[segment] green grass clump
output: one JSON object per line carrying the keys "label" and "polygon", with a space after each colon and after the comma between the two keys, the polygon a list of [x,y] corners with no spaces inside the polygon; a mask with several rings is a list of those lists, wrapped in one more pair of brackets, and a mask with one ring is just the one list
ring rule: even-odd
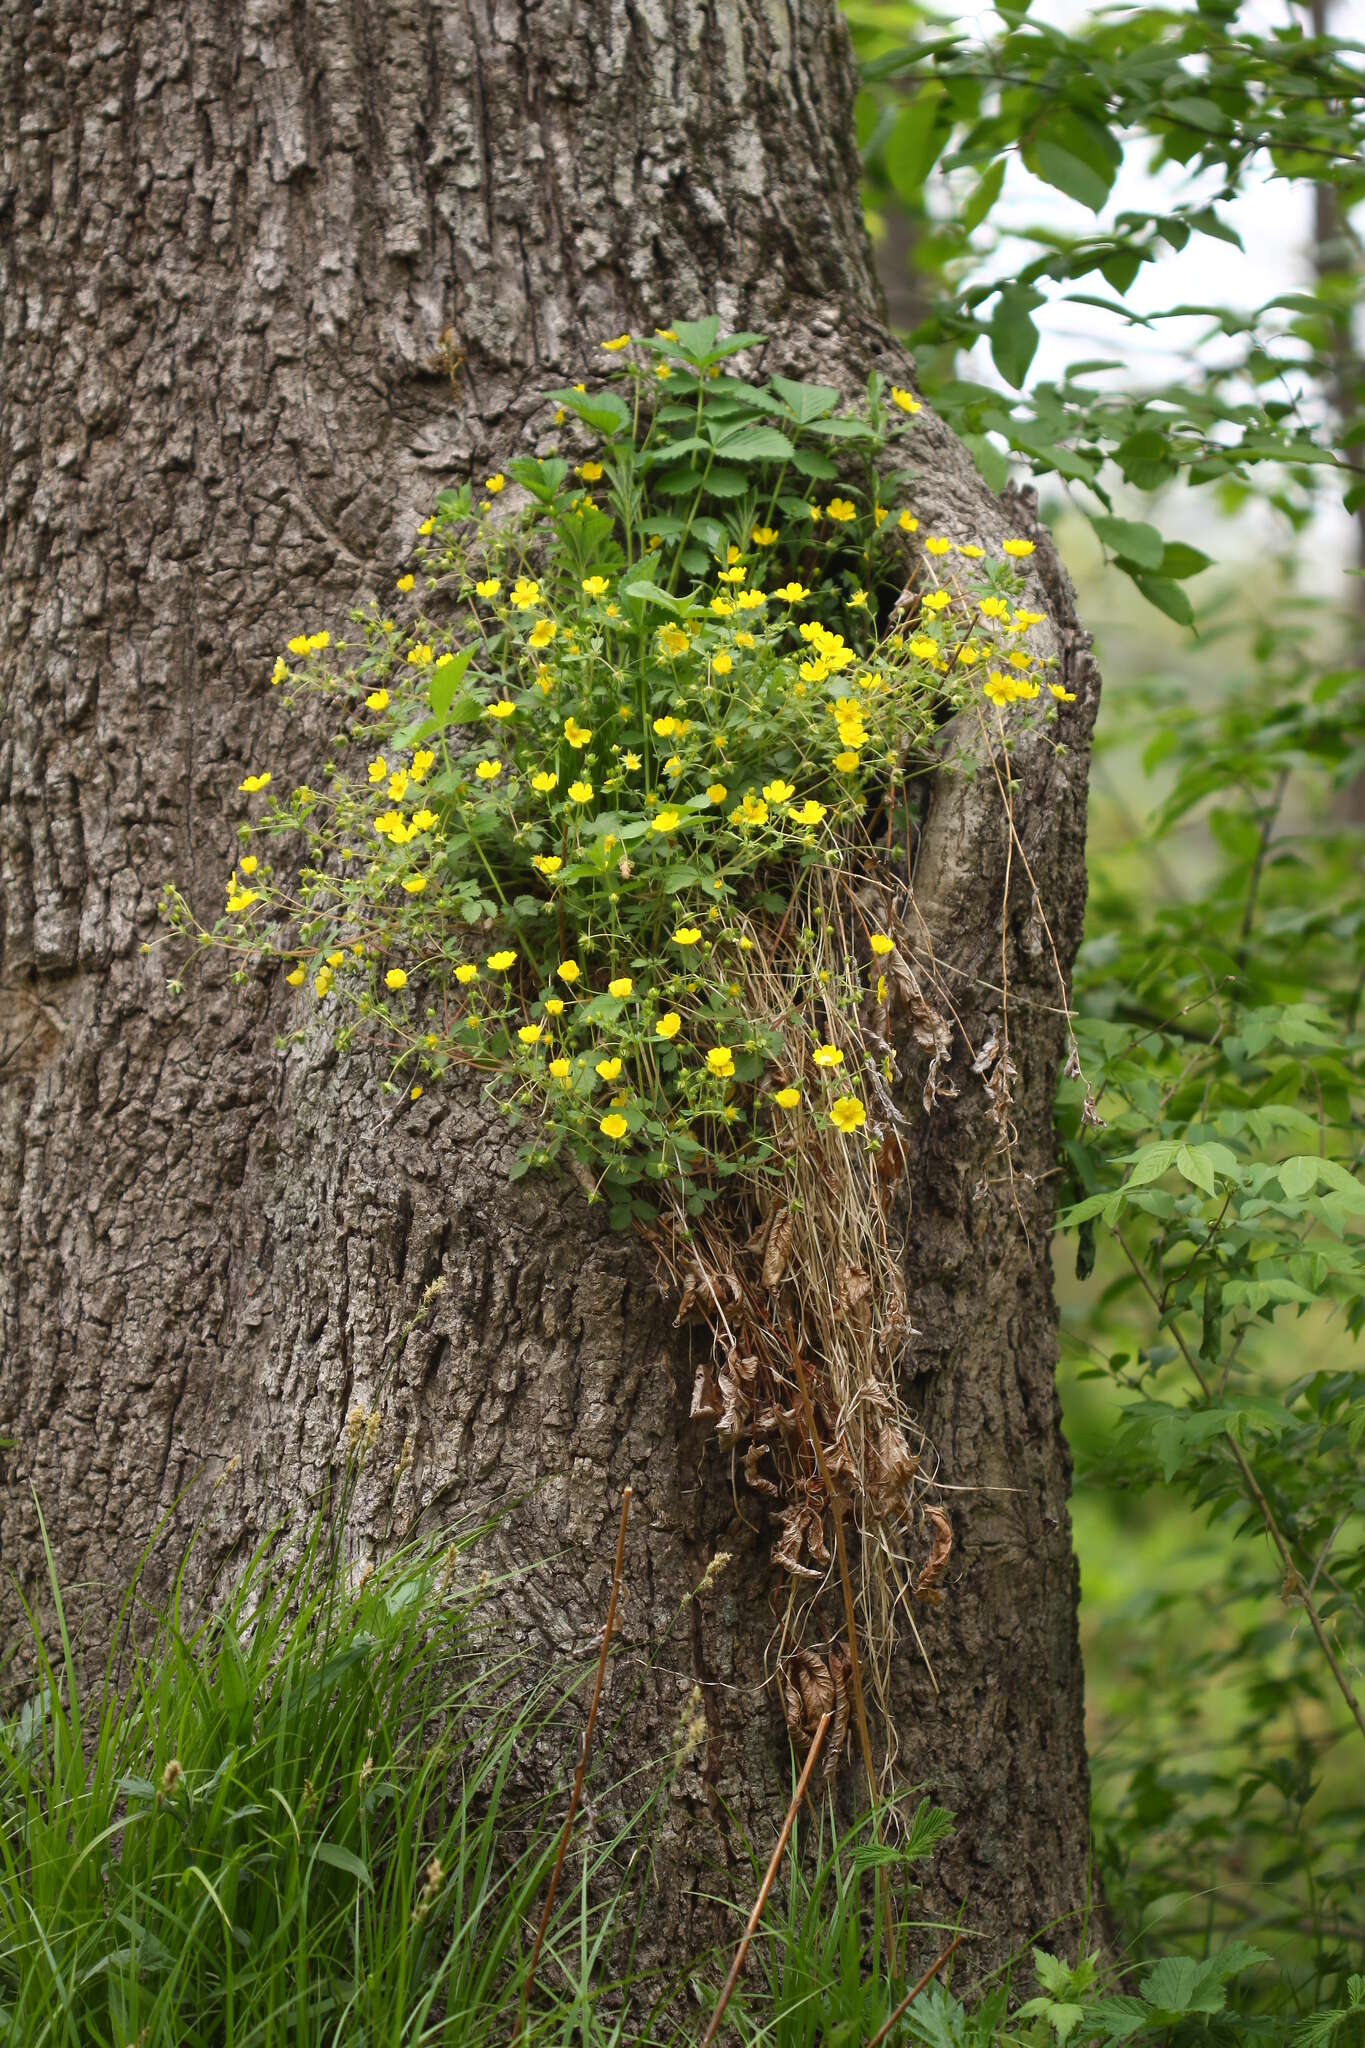
{"label": "green grass clump", "polygon": [[[134,2043],[272,2048],[283,2043],[474,2043],[511,2038],[526,1950],[554,1848],[556,1819],[512,1792],[517,1755],[552,1727],[562,1699],[481,1641],[477,1601],[457,1585],[462,1544],[404,1550],[368,1573],[348,1574],[327,1519],[317,1519],[296,1562],[273,1540],[262,1544],[212,1618],[190,1619],[181,1569],[167,1613],[144,1627],[136,1586],[125,1602],[109,1663],[85,1705],[55,1572],[51,1575],[59,1655],[50,1656],[35,1614],[27,1615],[39,1687],[15,1720],[0,1726],[0,2040],[35,2048],[121,2048]],[[604,1926],[569,1886],[540,1970],[555,1987],[556,2014],[528,2028],[527,2039],[564,2038],[565,2017],[588,2012],[575,1972],[593,1961]]]}

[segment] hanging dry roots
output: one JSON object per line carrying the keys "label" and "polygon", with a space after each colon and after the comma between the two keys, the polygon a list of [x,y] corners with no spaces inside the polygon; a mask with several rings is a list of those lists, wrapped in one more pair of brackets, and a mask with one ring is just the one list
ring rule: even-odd
{"label": "hanging dry roots", "polygon": [[[928,1061],[921,1094],[926,1114],[958,1092],[946,1070],[954,1042],[898,934],[894,950],[876,957],[877,999],[857,1014],[831,1000],[815,1027],[863,1079],[873,1145],[851,1145],[814,1115],[784,1125],[782,1172],[766,1182],[738,1182],[734,1193],[693,1221],[670,1215],[644,1232],[657,1254],[661,1290],[676,1303],[676,1325],[699,1324],[705,1331],[692,1394],[692,1416],[707,1420],[776,1525],[770,1560],[787,1588],[777,1659],[784,1713],[798,1748],[827,1707],[833,1716],[824,1768],[832,1771],[848,1735],[848,1643],[822,1653],[804,1642],[813,1608],[834,1574],[836,1516],[851,1533],[857,1580],[856,1651],[886,1728],[888,1760],[895,1750],[887,1703],[891,1648],[916,1599],[936,1605],[952,1546],[951,1524],[933,1498],[923,1436],[898,1402],[897,1366],[913,1334],[891,1216],[896,1188],[905,1168],[907,1124],[892,1095],[897,1076],[892,1040],[911,1040]],[[753,1016],[788,1019],[789,949],[809,987],[811,933],[834,964],[856,957],[863,907],[831,890],[790,931],[753,926],[744,1002]],[[818,1101],[820,1078],[796,1052],[789,1082]],[[873,913],[882,929],[898,930],[879,900]]]}

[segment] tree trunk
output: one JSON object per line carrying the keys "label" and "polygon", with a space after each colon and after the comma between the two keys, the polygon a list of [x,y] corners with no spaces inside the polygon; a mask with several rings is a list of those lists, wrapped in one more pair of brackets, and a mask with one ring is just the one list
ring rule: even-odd
{"label": "tree trunk", "polygon": [[[505,1177],[513,1145],[474,1090],[391,1105],[365,1058],[275,1041],[297,1021],[278,977],[235,986],[213,961],[193,962],[176,997],[155,906],[166,880],[217,906],[244,772],[267,760],[282,783],[314,766],[323,729],[267,688],[278,646],[391,583],[435,490],[531,446],[540,394],[585,372],[603,335],[709,311],[772,336],[768,365],[856,387],[874,364],[907,381],[886,333],[860,220],[849,48],[831,1],[475,0],[326,6],[319,0],[7,0],[0,49],[4,720],[0,743],[0,1177],[0,1552],[25,1592],[43,1585],[35,1495],[88,1625],[98,1630],[159,1518],[206,1519],[205,1556],[222,1562],[338,1475],[354,1406],[380,1416],[355,1515],[358,1540],[501,1509],[496,1562],[547,1561],[515,1589],[528,1641],[580,1653],[601,1624],[621,1489],[635,1486],[619,1668],[649,1673],[631,1730],[641,1758],[658,1753],[700,1684],[708,1737],[666,1814],[657,1936],[677,1947],[713,1926],[697,1894],[752,1885],[739,1834],[770,1842],[790,1787],[788,1741],[763,1670],[773,1617],[766,1531],[738,1516],[727,1461],[687,1418],[692,1365],[638,1244],[601,1229],[571,1182]],[[902,1775],[955,1809],[959,1831],[931,1868],[925,1916],[965,1914],[984,1964],[1047,1924],[1073,1948],[1089,1886],[1086,1763],[1048,1241],[1061,998],[989,770],[933,778],[914,877],[923,930],[975,1046],[1000,1010],[1002,899],[1015,1035],[1018,1202],[978,1192],[995,1133],[962,1036],[953,1045],[960,1098],[915,1122],[906,1272],[916,1336],[904,1394],[937,1448],[957,1538],[943,1604],[916,1615],[935,1680],[908,1639],[893,1674]],[[1076,703],[1018,745],[1014,813],[1066,969],[1081,933],[1086,757],[1099,686],[1063,575],[1039,532],[1038,581]],[[994,547],[1032,515],[993,500],[957,442],[925,413],[916,445],[921,526]],[[683,1602],[718,1548],[735,1560],[703,1600]]]}

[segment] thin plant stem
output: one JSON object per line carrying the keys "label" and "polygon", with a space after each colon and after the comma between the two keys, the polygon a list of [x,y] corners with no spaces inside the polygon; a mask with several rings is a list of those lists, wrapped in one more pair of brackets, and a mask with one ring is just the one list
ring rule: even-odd
{"label": "thin plant stem", "polygon": [[738,1980],[754,1933],[781,1863],[797,1813],[802,1803],[832,1717],[828,1710],[818,1724],[804,1766],[781,1828],[778,1838],[718,2002],[699,2048],[711,2048]]}

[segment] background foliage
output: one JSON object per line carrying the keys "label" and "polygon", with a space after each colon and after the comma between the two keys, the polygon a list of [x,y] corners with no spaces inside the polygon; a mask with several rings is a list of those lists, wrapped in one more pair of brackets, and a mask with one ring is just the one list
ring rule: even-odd
{"label": "background foliage", "polygon": [[[1231,1994],[1249,2029],[1314,2041],[1359,2039],[1350,1983],[1365,1953],[1355,1877],[1365,1858],[1365,1722],[1361,1702],[1365,1536],[1361,1141],[1365,735],[1360,564],[1343,565],[1363,535],[1360,203],[1365,191],[1362,49],[1327,9],[1122,7],[1067,21],[1008,5],[974,23],[907,6],[845,0],[865,80],[858,114],[870,213],[893,306],[909,331],[926,397],[960,429],[991,481],[1033,480],[1074,575],[1105,673],[1092,805],[1088,936],[1077,975],[1078,1032],[1106,1128],[1082,1133],[1076,1083],[1059,1101],[1069,1197],[1056,1257],[1064,1295],[1063,1401],[1075,1454],[1097,1852],[1124,1943],[1138,1956],[1174,1942],[1196,1959],[1237,1935],[1267,1952]],[[1249,251],[1246,304],[1189,306],[1162,271],[1199,237],[1238,244],[1237,204],[1274,182],[1297,193],[1304,223],[1303,280],[1265,274]],[[1115,352],[1034,377],[1040,330],[1059,306],[1085,306],[1107,323]],[[1190,330],[1202,336],[1171,376],[1144,376],[1128,337]],[[1115,206],[1115,179],[1137,157],[1149,167],[1140,205]]]}

